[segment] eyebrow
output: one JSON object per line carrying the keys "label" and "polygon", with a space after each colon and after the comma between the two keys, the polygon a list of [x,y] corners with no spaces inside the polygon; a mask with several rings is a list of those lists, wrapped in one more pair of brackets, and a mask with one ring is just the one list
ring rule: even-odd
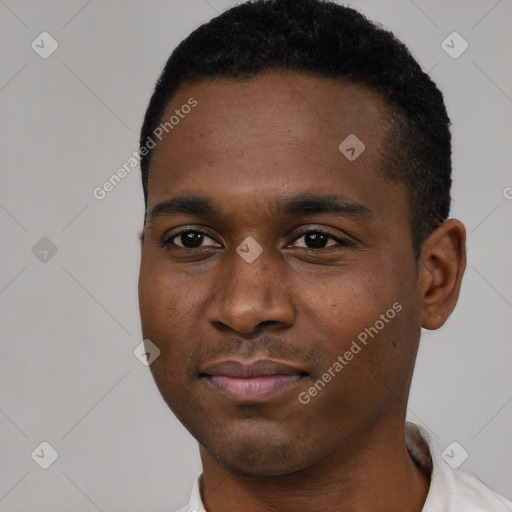
{"label": "eyebrow", "polygon": [[[368,219],[372,217],[372,211],[365,206],[342,196],[334,195],[300,194],[280,200],[271,206],[272,214],[278,216],[328,214],[352,218]],[[222,210],[208,198],[199,196],[182,196],[164,200],[153,207],[151,211],[151,220],[160,217],[179,215],[187,215],[203,217],[219,217]]]}

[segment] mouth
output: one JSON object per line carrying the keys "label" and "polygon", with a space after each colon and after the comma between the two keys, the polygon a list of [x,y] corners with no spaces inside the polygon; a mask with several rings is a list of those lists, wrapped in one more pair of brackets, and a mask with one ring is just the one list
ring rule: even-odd
{"label": "mouth", "polygon": [[251,363],[245,363],[234,360],[226,360],[212,364],[199,374],[200,378],[226,397],[236,402],[249,404],[267,401],[290,389],[303,379],[309,375],[306,371],[290,364],[269,360],[258,360]]}

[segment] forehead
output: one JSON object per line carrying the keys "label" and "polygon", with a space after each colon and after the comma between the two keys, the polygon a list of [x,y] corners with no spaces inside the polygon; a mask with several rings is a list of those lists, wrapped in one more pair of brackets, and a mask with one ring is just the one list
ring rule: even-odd
{"label": "forehead", "polygon": [[[290,145],[295,144],[294,153],[300,154],[300,148],[304,147],[304,152],[311,147],[333,143],[336,151],[341,137],[352,133],[364,140],[369,149],[375,149],[388,126],[385,104],[378,94],[362,85],[300,73],[274,71],[248,78],[208,78],[199,83],[183,85],[172,98],[163,115],[162,122],[173,118],[174,127],[169,126],[163,137],[167,143],[186,147],[188,157],[208,150],[208,154],[215,154],[227,148],[232,151],[238,147],[241,152],[245,148],[243,144],[251,136],[254,147],[267,138]],[[176,116],[192,97],[197,101],[197,106],[190,112],[181,115],[179,120]],[[156,159],[163,145],[159,143],[152,156]]]}
{"label": "forehead", "polygon": [[[325,193],[336,191],[355,201],[375,203],[385,199],[384,194],[375,194],[376,190],[392,186],[383,177],[383,142],[389,126],[385,105],[380,97],[366,87],[337,80],[290,72],[274,71],[248,78],[216,78],[182,86],[166,108],[162,123],[174,116],[172,125],[157,144],[152,156],[148,192],[149,208],[168,197],[193,191],[220,197],[236,196],[245,200],[261,201],[275,193],[282,196],[285,192],[315,190]],[[192,98],[198,103],[193,109],[183,108]]]}

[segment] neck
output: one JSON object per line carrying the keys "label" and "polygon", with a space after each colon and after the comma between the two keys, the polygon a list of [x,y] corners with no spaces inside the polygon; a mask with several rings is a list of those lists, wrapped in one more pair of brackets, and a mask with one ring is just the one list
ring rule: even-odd
{"label": "neck", "polygon": [[300,510],[306,512],[325,511],[363,512],[382,511],[421,512],[429,489],[429,478],[415,464],[408,452],[405,443],[405,419],[400,416],[400,422],[384,429],[369,428],[359,432],[345,443],[346,449],[333,454],[328,460],[323,459],[314,465],[290,474],[274,476],[250,476],[236,474],[220,466],[217,460],[201,445],[200,449],[203,466],[201,489],[204,504],[209,512],[223,512],[242,509],[246,512],[265,512],[277,510],[284,512]]}

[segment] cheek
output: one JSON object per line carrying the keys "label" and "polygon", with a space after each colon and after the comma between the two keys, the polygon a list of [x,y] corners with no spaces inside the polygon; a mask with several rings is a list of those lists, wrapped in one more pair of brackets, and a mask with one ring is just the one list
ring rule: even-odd
{"label": "cheek", "polygon": [[147,255],[142,258],[139,280],[139,302],[143,327],[150,329],[167,329],[170,334],[182,325],[185,325],[186,317],[192,313],[194,301],[197,305],[197,301],[192,295],[192,289],[190,283],[179,274],[173,271],[168,262],[163,258],[149,250]]}
{"label": "cheek", "polygon": [[323,353],[323,358],[327,366],[323,371],[328,371],[342,357],[343,370],[335,372],[334,385],[340,392],[362,396],[366,391],[380,393],[397,386],[407,374],[416,350],[419,331],[414,328],[414,303],[414,295],[410,293],[413,275],[395,262],[376,262],[369,266],[342,271],[322,285],[304,282],[302,286],[309,290],[307,297],[300,306],[316,324],[312,328],[321,334],[317,340],[317,349]]}
{"label": "cheek", "polygon": [[154,380],[165,402],[178,417],[182,417],[181,411],[186,410],[191,391],[192,381],[190,368],[190,358],[194,351],[192,344],[194,331],[189,327],[194,325],[187,314],[182,293],[169,278],[153,271],[141,272],[139,291],[140,312],[144,339],[149,339],[160,349],[160,355],[149,365]]}
{"label": "cheek", "polygon": [[187,360],[193,352],[192,342],[197,335],[194,331],[198,323],[197,312],[193,309],[197,301],[188,290],[186,286],[163,271],[155,271],[156,266],[142,265],[139,281],[139,302],[142,330],[145,339],[150,339],[160,350],[160,355],[151,366],[154,373],[161,374],[166,373],[170,379],[182,374],[187,368]]}
{"label": "cheek", "polygon": [[302,278],[300,285],[303,289],[303,293],[299,294],[303,299],[298,307],[304,311],[308,317],[328,327],[334,336],[344,340],[355,337],[366,328],[374,324],[399,298],[401,292],[396,280],[383,276],[384,272],[368,272],[367,268],[354,268],[348,269],[342,269],[323,281],[313,278],[309,280]]}

